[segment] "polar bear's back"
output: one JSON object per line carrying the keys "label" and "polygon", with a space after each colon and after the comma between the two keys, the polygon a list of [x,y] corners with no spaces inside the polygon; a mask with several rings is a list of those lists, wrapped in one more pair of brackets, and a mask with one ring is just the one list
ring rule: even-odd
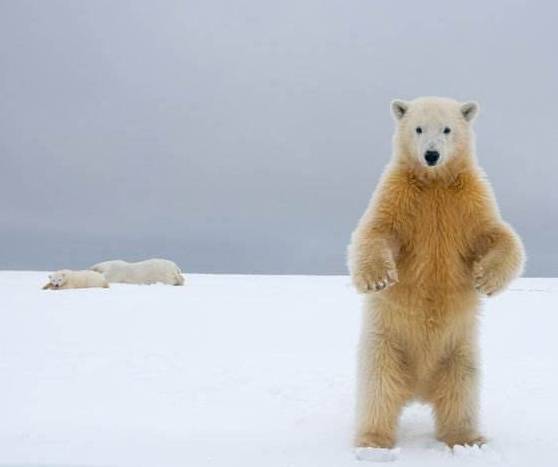
{"label": "polar bear's back", "polygon": [[85,270],[75,271],[65,270],[66,282],[60,287],[69,289],[78,288],[90,288],[99,287],[106,288],[108,287],[108,283],[105,277],[101,274],[97,272],[89,270]]}
{"label": "polar bear's back", "polygon": [[135,284],[153,284],[158,282],[173,285],[184,285],[184,279],[178,266],[173,261],[157,258],[131,263],[120,260],[108,261],[94,265],[91,269],[103,273],[109,282],[113,282]]}

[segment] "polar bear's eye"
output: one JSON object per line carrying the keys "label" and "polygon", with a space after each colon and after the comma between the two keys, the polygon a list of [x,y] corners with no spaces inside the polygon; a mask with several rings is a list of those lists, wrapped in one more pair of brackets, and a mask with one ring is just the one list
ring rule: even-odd
{"label": "polar bear's eye", "polygon": [[448,127],[445,127],[443,131],[444,134],[449,134],[451,131],[452,130]]}
{"label": "polar bear's eye", "polygon": [[418,134],[422,134],[423,131],[421,127],[417,127],[416,129],[416,133]]}

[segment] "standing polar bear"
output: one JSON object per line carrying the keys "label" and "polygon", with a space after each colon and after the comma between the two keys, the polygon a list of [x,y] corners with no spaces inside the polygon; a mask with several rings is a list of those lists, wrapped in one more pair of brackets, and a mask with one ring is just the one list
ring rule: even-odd
{"label": "standing polar bear", "polygon": [[102,262],[94,265],[90,267],[91,270],[103,274],[110,283],[145,284],[154,284],[159,282],[170,285],[184,285],[184,278],[179,267],[173,261],[155,258],[153,259],[130,263],[122,260],[114,260]]}
{"label": "standing polar bear", "polygon": [[438,439],[450,445],[479,445],[485,441],[478,431],[478,386],[477,313],[481,295],[491,295],[505,288],[522,270],[524,255],[522,243],[511,227],[502,220],[489,185],[477,164],[471,123],[478,112],[477,103],[463,103],[443,98],[421,98],[408,102],[397,100],[392,103],[392,113],[397,123],[393,143],[393,157],[352,237],[349,253],[349,266],[355,288],[366,295],[360,344],[357,396],[356,447],[387,448],[394,447],[396,428],[401,409],[408,400],[419,399],[433,405]]}

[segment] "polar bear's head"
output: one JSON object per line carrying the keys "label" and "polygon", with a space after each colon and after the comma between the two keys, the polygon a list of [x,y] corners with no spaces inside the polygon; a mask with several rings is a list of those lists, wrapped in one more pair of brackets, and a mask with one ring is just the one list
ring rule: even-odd
{"label": "polar bear's head", "polygon": [[61,270],[53,273],[49,275],[49,281],[53,288],[58,288],[62,286],[66,283],[67,277],[67,273],[65,270]]}
{"label": "polar bear's head", "polygon": [[394,148],[397,159],[418,169],[435,172],[448,163],[473,157],[474,137],[471,124],[478,112],[478,104],[474,102],[461,103],[452,99],[433,97],[424,97],[410,101],[394,100],[391,105],[392,113],[397,123],[397,127],[394,137]]}

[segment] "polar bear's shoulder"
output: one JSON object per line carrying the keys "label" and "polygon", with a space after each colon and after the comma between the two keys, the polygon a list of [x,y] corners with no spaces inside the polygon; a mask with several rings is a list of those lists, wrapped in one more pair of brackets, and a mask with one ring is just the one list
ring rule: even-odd
{"label": "polar bear's shoulder", "polygon": [[103,272],[110,268],[122,268],[127,266],[131,263],[129,263],[123,260],[117,259],[119,260],[110,260],[97,263],[89,268],[91,270],[99,272]]}

